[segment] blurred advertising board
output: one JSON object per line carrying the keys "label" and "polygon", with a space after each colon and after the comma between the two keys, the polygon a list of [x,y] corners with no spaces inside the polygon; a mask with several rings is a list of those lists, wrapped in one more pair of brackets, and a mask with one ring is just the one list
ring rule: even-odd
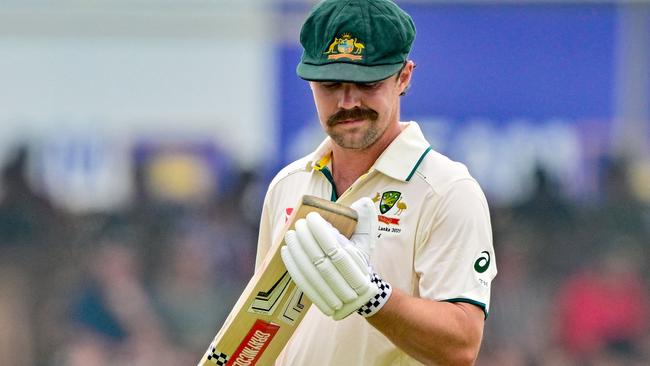
{"label": "blurred advertising board", "polygon": [[[493,199],[504,203],[515,202],[524,198],[531,190],[532,173],[537,166],[551,173],[565,194],[574,197],[591,194],[596,188],[593,164],[609,149],[614,106],[616,6],[604,4],[518,4],[460,5],[406,1],[403,6],[413,17],[418,32],[411,56],[417,66],[411,88],[402,101],[402,120],[417,120],[436,149],[467,165]],[[301,49],[295,40],[284,42],[279,50],[277,107],[280,124],[281,155],[286,163],[308,152],[325,136],[320,132],[308,84],[296,77],[295,68],[300,58]],[[300,17],[309,7],[283,6],[280,10],[287,19]]]}

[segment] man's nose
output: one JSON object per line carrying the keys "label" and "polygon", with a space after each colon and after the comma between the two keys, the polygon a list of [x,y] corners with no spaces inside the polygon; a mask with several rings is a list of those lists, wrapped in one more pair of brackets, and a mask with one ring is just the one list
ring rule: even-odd
{"label": "man's nose", "polygon": [[339,97],[339,103],[338,107],[342,109],[350,109],[361,106],[361,97],[358,88],[354,84],[350,83],[345,83],[341,89],[341,94]]}

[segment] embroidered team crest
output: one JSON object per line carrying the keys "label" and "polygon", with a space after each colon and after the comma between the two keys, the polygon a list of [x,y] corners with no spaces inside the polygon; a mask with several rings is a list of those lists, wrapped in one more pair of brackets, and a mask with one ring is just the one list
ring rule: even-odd
{"label": "embroidered team crest", "polygon": [[378,203],[380,213],[378,217],[379,224],[378,231],[393,234],[400,234],[402,230],[400,226],[401,217],[400,216],[407,208],[407,206],[403,199],[404,198],[401,192],[397,191],[386,191],[382,193],[377,192],[372,199],[373,202]]}
{"label": "embroidered team crest", "polygon": [[357,40],[356,36],[354,39],[349,33],[345,33],[340,37],[335,37],[325,53],[328,55],[328,59],[335,60],[342,58],[347,58],[351,60],[362,60],[363,56],[362,56],[365,45]]}
{"label": "embroidered team crest", "polygon": [[379,206],[381,214],[384,214],[393,208],[400,198],[401,196],[401,192],[395,191],[387,191],[382,194],[381,199]]}
{"label": "embroidered team crest", "polygon": [[407,205],[403,199],[402,193],[398,191],[387,191],[381,194],[378,191],[372,199],[374,203],[379,203],[379,207],[380,213],[378,217],[379,222],[385,224],[399,226],[400,218],[396,216],[399,216],[407,209]]}

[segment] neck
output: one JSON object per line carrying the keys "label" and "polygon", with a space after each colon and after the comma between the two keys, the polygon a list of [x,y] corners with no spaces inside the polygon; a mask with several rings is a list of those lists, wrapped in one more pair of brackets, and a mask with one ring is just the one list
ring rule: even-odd
{"label": "neck", "polygon": [[343,148],[335,144],[332,145],[332,173],[338,196],[342,195],[360,176],[368,172],[377,159],[390,144],[399,134],[405,126],[397,121],[395,124],[391,125],[377,141],[370,146],[364,149],[349,149]]}

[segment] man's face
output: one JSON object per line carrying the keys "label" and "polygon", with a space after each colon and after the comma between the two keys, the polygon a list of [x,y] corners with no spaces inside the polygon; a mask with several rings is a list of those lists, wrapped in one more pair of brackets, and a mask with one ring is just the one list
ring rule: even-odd
{"label": "man's face", "polygon": [[404,90],[408,84],[412,70],[412,65],[409,61],[401,73],[392,76],[382,81],[367,84],[336,82],[310,82],[320,122],[325,131],[334,141],[339,146],[349,149],[365,149],[369,147],[382,137],[389,127],[397,128],[399,115],[399,96]]}

